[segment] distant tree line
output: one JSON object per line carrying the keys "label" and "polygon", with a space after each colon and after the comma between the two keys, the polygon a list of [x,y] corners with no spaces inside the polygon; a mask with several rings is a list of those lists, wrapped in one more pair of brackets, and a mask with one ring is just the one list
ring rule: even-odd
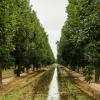
{"label": "distant tree line", "polygon": [[89,81],[92,79],[92,75],[95,70],[95,82],[99,82],[100,72],[100,0],[69,0],[69,4],[66,11],[68,14],[68,18],[67,18],[65,23],[62,29],[61,38],[59,42],[57,43],[58,45],[58,63],[66,66],[70,66],[72,70],[78,70],[81,68],[83,68],[83,73],[86,77],[86,80]]}
{"label": "distant tree line", "polygon": [[23,71],[26,67],[27,71],[30,67],[30,65],[32,65],[34,71],[34,68],[38,68],[37,69],[46,65],[51,64],[55,62],[54,56],[48,41],[48,37],[43,27],[40,23],[39,19],[38,19],[35,11],[31,9],[31,7],[29,3],[29,0],[0,0],[0,83],[2,83],[2,70],[11,66],[14,66],[16,75],[19,77],[23,67]]}

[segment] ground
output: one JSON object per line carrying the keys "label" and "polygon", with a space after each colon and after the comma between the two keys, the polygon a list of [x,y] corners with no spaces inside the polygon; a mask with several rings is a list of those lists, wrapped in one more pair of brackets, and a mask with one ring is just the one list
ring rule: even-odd
{"label": "ground", "polygon": [[66,73],[66,71],[63,67],[59,67],[58,70],[58,74],[59,86],[60,96],[60,100],[93,100],[92,97],[86,94],[82,91],[81,92],[81,88],[80,90],[78,86],[77,85],[77,83],[76,85],[73,79],[69,74],[70,73]]}
{"label": "ground", "polygon": [[[15,79],[12,81],[8,83],[3,85],[3,86],[0,90],[0,100],[47,100],[49,88],[50,83],[52,79],[56,65],[53,65],[49,67],[44,69],[44,68],[38,71],[36,71],[27,75],[24,75],[19,78]],[[90,93],[85,92],[84,87],[80,87],[80,85],[76,83],[73,77],[72,78],[68,71],[66,71],[65,67],[60,66],[56,69],[58,69],[58,86],[59,90],[60,100],[95,100],[97,99],[93,99],[92,95],[89,90],[88,92]],[[55,98],[54,100],[56,100]]]}

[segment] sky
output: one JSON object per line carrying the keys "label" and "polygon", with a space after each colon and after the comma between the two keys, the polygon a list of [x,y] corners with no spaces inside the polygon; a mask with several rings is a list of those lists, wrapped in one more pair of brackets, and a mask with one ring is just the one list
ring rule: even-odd
{"label": "sky", "polygon": [[30,0],[30,5],[32,5],[32,10],[33,8],[36,12],[41,24],[42,24],[45,29],[46,33],[47,32],[49,40],[50,45],[53,51],[55,57],[56,59],[57,53],[57,47],[56,42],[60,40],[61,35],[61,31],[62,27],[63,26],[65,21],[67,17],[67,13],[64,11],[66,11],[66,7],[68,4],[68,0]]}

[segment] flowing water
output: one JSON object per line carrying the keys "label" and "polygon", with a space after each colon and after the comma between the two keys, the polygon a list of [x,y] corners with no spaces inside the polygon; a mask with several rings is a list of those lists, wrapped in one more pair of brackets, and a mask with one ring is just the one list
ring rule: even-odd
{"label": "flowing water", "polygon": [[58,84],[57,75],[58,77],[57,72],[57,66],[54,71],[54,74],[52,80],[50,84],[48,96],[47,100],[59,100],[59,93],[58,88]]}

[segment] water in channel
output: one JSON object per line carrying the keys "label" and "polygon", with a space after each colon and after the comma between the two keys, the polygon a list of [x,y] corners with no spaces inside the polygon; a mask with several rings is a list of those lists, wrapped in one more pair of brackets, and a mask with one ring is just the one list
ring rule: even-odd
{"label": "water in channel", "polygon": [[50,84],[48,95],[48,96],[47,100],[59,100],[59,96],[58,85],[58,80],[57,76],[58,78],[57,70],[57,66],[54,71],[54,74],[52,80]]}

